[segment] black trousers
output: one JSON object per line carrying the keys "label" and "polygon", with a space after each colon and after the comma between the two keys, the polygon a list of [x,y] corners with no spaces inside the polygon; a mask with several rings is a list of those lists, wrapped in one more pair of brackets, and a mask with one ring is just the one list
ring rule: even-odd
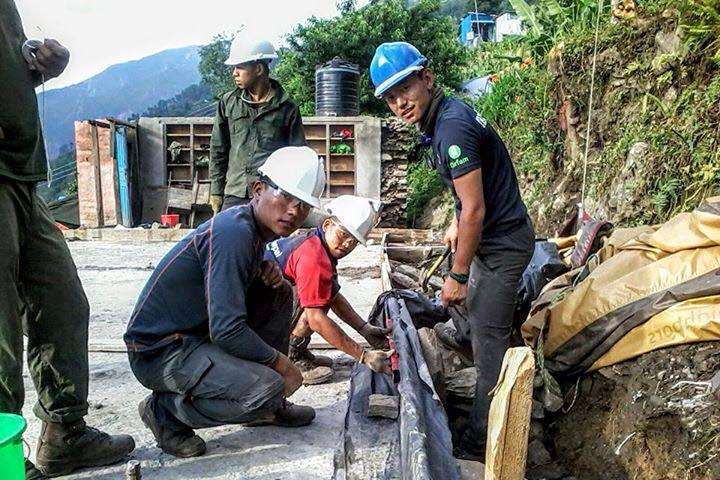
{"label": "black trousers", "polygon": [[532,256],[535,234],[529,219],[527,224],[507,235],[494,238],[484,239],[472,263],[469,282],[465,316],[452,316],[457,330],[463,338],[471,341],[477,377],[475,397],[468,427],[463,436],[463,442],[474,446],[484,445],[487,433],[489,411],[491,399],[488,394],[496,384],[505,354],[509,347],[513,326],[513,319],[519,281]]}
{"label": "black trousers", "polygon": [[[142,385],[152,390],[156,401],[155,413],[163,426],[180,431],[189,427],[193,429],[249,422],[281,407],[284,382],[280,375],[268,366],[230,355],[205,337],[185,336],[174,343],[153,352],[129,352],[131,369]],[[276,289],[268,288],[257,280],[251,287],[247,297],[251,302],[248,306],[248,324],[268,345],[287,355],[293,304],[292,290],[287,282]]]}

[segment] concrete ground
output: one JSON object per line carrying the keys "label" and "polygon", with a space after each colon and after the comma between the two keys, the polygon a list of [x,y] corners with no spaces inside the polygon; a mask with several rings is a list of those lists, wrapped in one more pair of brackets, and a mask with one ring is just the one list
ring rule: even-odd
{"label": "concrete ground", "polygon": [[[229,426],[201,430],[197,432],[207,441],[208,450],[205,456],[194,459],[177,459],[161,452],[149,431],[143,425],[137,414],[137,405],[149,392],[137,382],[130,370],[126,355],[122,353],[90,353],[90,410],[87,420],[90,425],[112,433],[125,433],[134,435],[137,446],[131,458],[141,461],[144,479],[330,479],[333,473],[333,457],[343,425],[352,359],[343,353],[331,350],[323,352],[336,360],[337,372],[331,384],[303,387],[289,399],[295,403],[313,406],[318,415],[311,426],[299,429]],[[91,305],[90,334],[90,347],[101,345],[120,345],[126,324],[139,294],[155,265],[173,244],[167,243],[125,244],[102,242],[70,242],[70,247]],[[339,264],[339,278],[343,293],[363,316],[367,315],[380,292],[379,267],[380,246],[359,247]],[[31,412],[36,396],[31,379],[25,374],[26,405],[23,413],[29,423],[25,438],[34,450],[41,425]],[[82,471],[64,478],[106,480],[123,478],[125,463],[106,468]]]}

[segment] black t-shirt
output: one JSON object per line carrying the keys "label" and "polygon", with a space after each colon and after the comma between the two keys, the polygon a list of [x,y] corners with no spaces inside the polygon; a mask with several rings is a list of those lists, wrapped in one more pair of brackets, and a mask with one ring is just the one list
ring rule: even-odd
{"label": "black t-shirt", "polygon": [[438,171],[444,182],[451,190],[456,204],[457,216],[463,207],[454,188],[453,180],[479,168],[482,172],[483,191],[486,210],[483,227],[483,238],[506,235],[527,222],[527,210],[521,198],[516,175],[508,152],[501,138],[482,116],[464,102],[453,97],[445,97],[437,112],[432,137],[432,167]]}

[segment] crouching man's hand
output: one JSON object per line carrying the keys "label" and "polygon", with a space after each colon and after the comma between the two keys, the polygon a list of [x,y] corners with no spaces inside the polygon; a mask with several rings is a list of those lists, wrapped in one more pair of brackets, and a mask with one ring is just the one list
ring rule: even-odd
{"label": "crouching man's hand", "polygon": [[297,391],[302,384],[303,378],[299,369],[289,360],[287,356],[281,353],[278,353],[278,357],[272,366],[273,369],[282,376],[285,384],[285,388],[283,394],[286,398],[292,395],[296,391]]}
{"label": "crouching man's hand", "polygon": [[387,335],[391,332],[391,328],[382,328],[374,326],[368,323],[365,323],[362,328],[358,331],[368,342],[374,349],[384,349],[388,348],[388,344]]}
{"label": "crouching man's hand", "polygon": [[260,277],[264,284],[272,288],[276,288],[281,285],[284,280],[283,276],[278,264],[274,261],[268,260],[262,260],[260,268]]}
{"label": "crouching man's hand", "polygon": [[390,357],[396,352],[393,350],[386,351],[378,350],[369,350],[363,352],[359,361],[375,372],[387,374],[392,373],[390,362]]}

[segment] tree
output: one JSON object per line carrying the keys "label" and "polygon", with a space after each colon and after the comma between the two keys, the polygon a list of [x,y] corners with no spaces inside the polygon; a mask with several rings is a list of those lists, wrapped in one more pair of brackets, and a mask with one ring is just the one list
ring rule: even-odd
{"label": "tree", "polygon": [[211,86],[214,96],[218,97],[224,93],[235,88],[231,74],[231,70],[224,62],[228,57],[231,43],[240,30],[233,33],[223,33],[216,35],[211,43],[200,48],[199,53],[200,57],[199,70],[203,83]]}
{"label": "tree", "polygon": [[387,108],[374,97],[368,70],[375,48],[383,42],[404,40],[413,44],[428,57],[439,82],[446,87],[457,88],[461,82],[461,68],[468,62],[468,50],[457,42],[457,27],[450,17],[439,14],[441,3],[437,0],[421,0],[409,8],[402,0],[388,0],[369,4],[362,8],[331,19],[320,19],[313,17],[304,24],[298,25],[288,37],[289,46],[280,51],[280,61],[274,73],[300,108],[303,115],[314,114],[314,80],[316,67],[337,56],[360,66],[360,111],[366,114],[387,114]]}

